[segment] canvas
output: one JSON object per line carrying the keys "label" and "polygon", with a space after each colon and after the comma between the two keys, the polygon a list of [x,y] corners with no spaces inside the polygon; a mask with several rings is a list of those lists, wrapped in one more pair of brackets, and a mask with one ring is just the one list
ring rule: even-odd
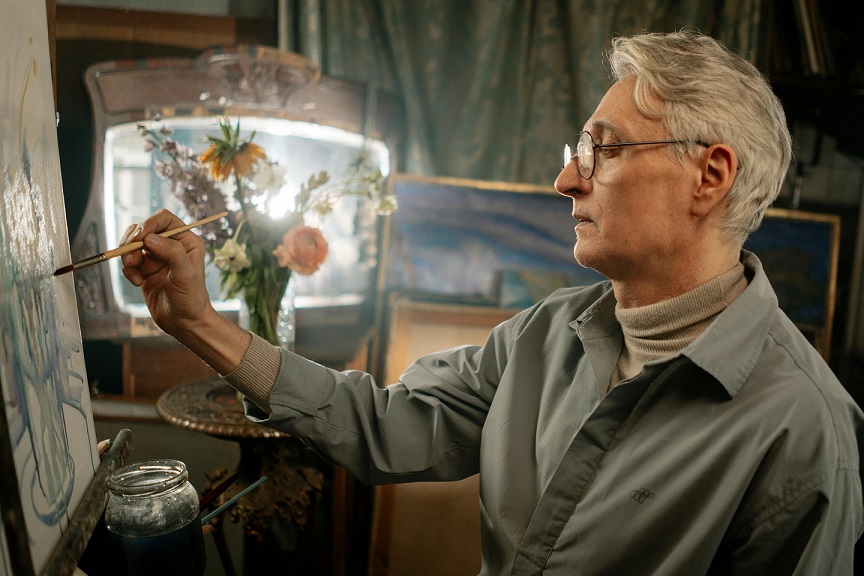
{"label": "canvas", "polygon": [[[53,271],[71,262],[60,173],[45,3],[40,0],[5,0],[0,3],[0,164],[3,174],[0,208],[0,399],[5,412],[14,470],[0,469],[0,475],[15,474],[24,523],[11,528],[25,531],[33,568],[40,573],[61,536],[99,464],[72,275],[53,277]],[[10,573],[10,550],[4,536],[0,553],[0,570]]]}

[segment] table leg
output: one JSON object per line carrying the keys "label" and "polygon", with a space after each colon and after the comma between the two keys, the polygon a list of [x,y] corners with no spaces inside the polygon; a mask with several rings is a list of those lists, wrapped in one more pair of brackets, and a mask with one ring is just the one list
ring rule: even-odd
{"label": "table leg", "polygon": [[263,476],[267,476],[268,480],[239,500],[224,513],[228,520],[241,523],[244,529],[244,567],[246,574],[270,574],[270,566],[288,568],[299,565],[314,527],[313,523],[323,491],[324,475],[316,464],[320,463],[299,441],[292,439],[240,440],[241,454],[238,480],[217,500],[221,504]]}

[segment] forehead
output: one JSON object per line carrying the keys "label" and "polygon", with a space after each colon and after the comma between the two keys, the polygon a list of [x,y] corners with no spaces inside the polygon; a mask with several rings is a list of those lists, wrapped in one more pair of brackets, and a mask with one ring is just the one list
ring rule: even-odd
{"label": "forehead", "polygon": [[660,118],[649,117],[640,112],[635,103],[633,96],[635,84],[635,79],[631,76],[626,76],[613,84],[606,93],[592,115],[586,123],[584,129],[589,131],[596,138],[606,135],[613,135],[623,138],[630,138],[638,135],[643,137],[663,135],[664,131]]}

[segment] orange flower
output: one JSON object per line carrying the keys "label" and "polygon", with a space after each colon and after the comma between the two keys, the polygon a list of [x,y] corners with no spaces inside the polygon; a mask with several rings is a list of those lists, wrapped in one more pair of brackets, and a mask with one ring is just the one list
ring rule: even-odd
{"label": "orange flower", "polygon": [[208,165],[211,176],[214,180],[219,181],[227,179],[233,170],[239,178],[251,172],[257,160],[267,158],[264,150],[259,146],[251,142],[255,135],[254,131],[247,141],[240,141],[240,126],[238,121],[236,128],[232,128],[227,118],[222,118],[219,123],[224,138],[208,137],[211,145],[200,157],[201,162]]}
{"label": "orange flower", "polygon": [[273,254],[276,255],[280,266],[287,267],[302,275],[310,275],[319,269],[322,263],[326,260],[328,253],[328,245],[322,233],[319,229],[303,226],[289,230],[283,237],[283,243],[274,250]]}
{"label": "orange flower", "polygon": [[208,164],[210,173],[214,180],[220,181],[228,178],[233,170],[238,176],[243,176],[251,172],[256,162],[260,159],[267,158],[264,150],[256,144],[249,142],[241,144],[233,153],[227,153],[219,144],[212,144],[201,156],[202,163]]}

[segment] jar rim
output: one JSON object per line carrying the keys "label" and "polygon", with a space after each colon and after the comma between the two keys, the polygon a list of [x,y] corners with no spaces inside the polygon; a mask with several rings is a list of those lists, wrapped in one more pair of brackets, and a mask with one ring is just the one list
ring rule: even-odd
{"label": "jar rim", "polygon": [[154,459],[135,463],[124,467],[114,472],[108,479],[108,487],[111,492],[120,496],[133,497],[147,496],[167,491],[183,484],[188,480],[188,472],[184,463],[178,460],[170,459]]}

